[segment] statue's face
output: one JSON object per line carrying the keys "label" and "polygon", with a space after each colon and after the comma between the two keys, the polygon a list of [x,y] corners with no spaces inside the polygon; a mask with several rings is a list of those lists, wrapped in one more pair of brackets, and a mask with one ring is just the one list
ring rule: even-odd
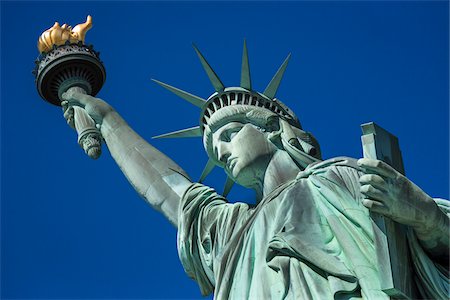
{"label": "statue's face", "polygon": [[267,166],[277,149],[268,139],[268,133],[263,132],[254,125],[248,123],[244,124],[239,122],[231,122],[223,126],[213,133],[212,138],[213,151],[216,159],[220,161],[220,165],[224,168],[227,174],[238,183],[246,187],[253,187],[257,184],[262,181]]}

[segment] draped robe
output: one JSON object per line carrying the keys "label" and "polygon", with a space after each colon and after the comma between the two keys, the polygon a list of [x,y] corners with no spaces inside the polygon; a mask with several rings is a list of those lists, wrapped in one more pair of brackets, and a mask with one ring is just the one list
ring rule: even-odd
{"label": "draped robe", "polygon": [[[310,166],[299,174],[295,179],[280,186],[254,206],[243,203],[229,203],[212,189],[199,183],[192,184],[183,197],[180,208],[178,239],[178,250],[181,261],[187,274],[198,282],[203,295],[213,292],[215,299],[390,299],[381,289],[374,242],[373,222],[366,207],[362,206],[359,179],[362,174],[354,159],[346,158],[335,158]],[[409,238],[417,281],[423,297],[448,298],[448,273],[445,268],[434,262],[421,247],[411,230]],[[439,201],[440,207],[448,213],[448,201]]]}

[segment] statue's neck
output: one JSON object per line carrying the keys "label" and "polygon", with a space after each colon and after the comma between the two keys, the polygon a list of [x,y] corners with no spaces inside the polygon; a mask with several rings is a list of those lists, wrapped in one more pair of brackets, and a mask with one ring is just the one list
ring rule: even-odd
{"label": "statue's neck", "polygon": [[280,150],[276,151],[274,155],[270,161],[265,172],[262,185],[256,189],[257,197],[258,202],[268,195],[274,190],[281,185],[294,179],[301,170],[300,169],[286,151]]}

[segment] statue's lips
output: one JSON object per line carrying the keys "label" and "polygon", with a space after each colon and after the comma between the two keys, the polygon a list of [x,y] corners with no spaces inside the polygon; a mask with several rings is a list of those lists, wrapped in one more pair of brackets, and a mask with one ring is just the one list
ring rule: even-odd
{"label": "statue's lips", "polygon": [[229,171],[233,171],[232,170],[236,164],[237,163],[236,158],[237,157],[229,157],[227,161],[226,166]]}

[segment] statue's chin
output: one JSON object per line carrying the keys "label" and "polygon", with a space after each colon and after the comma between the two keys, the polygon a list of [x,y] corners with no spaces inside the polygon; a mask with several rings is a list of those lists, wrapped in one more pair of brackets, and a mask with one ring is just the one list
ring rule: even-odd
{"label": "statue's chin", "polygon": [[249,167],[241,168],[235,166],[231,173],[227,172],[228,176],[236,183],[242,186],[247,188],[254,189],[257,185],[257,176],[254,174],[257,174],[257,170],[255,170]]}

